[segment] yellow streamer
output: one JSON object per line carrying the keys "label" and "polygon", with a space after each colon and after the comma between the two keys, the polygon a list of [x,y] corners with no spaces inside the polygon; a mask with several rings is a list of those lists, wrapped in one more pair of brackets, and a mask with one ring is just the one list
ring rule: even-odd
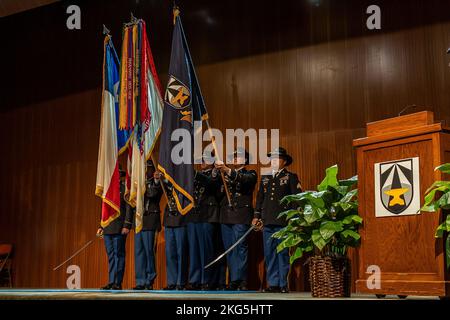
{"label": "yellow streamer", "polygon": [[127,123],[128,119],[127,118],[128,114],[127,107],[127,64],[126,62],[128,58],[127,55],[128,49],[127,51],[128,37],[128,28],[124,27],[123,35],[122,48],[122,59],[120,79],[120,85],[121,91],[120,89],[119,109],[120,113],[119,118],[119,129],[127,129]]}

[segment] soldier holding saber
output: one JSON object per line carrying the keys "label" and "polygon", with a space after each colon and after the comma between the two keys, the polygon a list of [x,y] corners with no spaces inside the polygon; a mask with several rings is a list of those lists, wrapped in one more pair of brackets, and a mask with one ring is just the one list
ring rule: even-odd
{"label": "soldier holding saber", "polygon": [[127,210],[127,206],[130,206],[124,201],[125,183],[125,171],[119,168],[120,178],[120,190],[121,202],[120,215],[108,224],[105,228],[99,227],[97,234],[103,237],[108,258],[108,275],[109,280],[107,285],[104,286],[100,289],[107,290],[122,290],[122,284],[125,268],[125,250],[126,238],[132,226],[131,210]]}

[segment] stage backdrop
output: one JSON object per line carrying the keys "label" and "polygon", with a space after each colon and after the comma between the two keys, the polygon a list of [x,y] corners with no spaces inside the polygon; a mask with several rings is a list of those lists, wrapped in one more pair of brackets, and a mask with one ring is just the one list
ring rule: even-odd
{"label": "stage backdrop", "polygon": [[[428,109],[435,112],[436,119],[450,120],[450,71],[445,53],[450,41],[450,2],[443,0],[376,1],[382,10],[382,30],[372,31],[366,29],[366,9],[372,1],[347,0],[229,1],[214,2],[201,0],[192,4],[179,2],[189,43],[213,126],[223,130],[227,128],[280,128],[281,144],[292,154],[294,161],[290,169],[298,174],[305,189],[314,188],[320,181],[327,167],[338,163],[342,179],[356,173],[352,139],[365,136],[365,122],[396,116],[405,106],[417,104],[415,111]],[[147,21],[149,38],[163,83],[168,66],[172,25],[170,1],[159,4],[143,1],[80,1],[82,30],[67,30],[65,1],[4,18],[0,22],[2,37],[1,61],[5,62],[2,71],[0,127],[2,146],[0,173],[0,241],[14,243],[14,283],[15,287],[64,288],[67,280],[66,266],[54,272],[53,268],[94,237],[100,218],[100,200],[94,196],[101,101],[102,22],[111,29],[116,47],[120,48],[121,24],[129,20],[130,11]],[[95,288],[107,283],[107,262],[102,240],[96,241],[70,263],[80,266],[82,288]],[[250,287],[255,290],[265,285],[260,233],[250,237]],[[124,288],[134,287],[133,235],[127,241],[127,261]],[[164,237],[160,233],[157,246],[158,288],[165,286]],[[298,264],[291,273],[291,290],[307,290],[304,267]],[[353,264],[358,259],[352,251]]]}

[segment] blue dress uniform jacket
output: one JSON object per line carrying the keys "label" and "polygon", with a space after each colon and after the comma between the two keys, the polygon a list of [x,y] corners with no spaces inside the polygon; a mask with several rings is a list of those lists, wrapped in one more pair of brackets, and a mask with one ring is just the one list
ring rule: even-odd
{"label": "blue dress uniform jacket", "polygon": [[164,213],[164,219],[163,223],[164,227],[178,227],[185,226],[187,221],[186,219],[190,212],[183,216],[180,212],[179,214],[175,200],[172,193],[173,187],[171,184],[166,181],[165,183],[166,193],[168,198],[168,202],[165,208]]}
{"label": "blue dress uniform jacket", "polygon": [[[144,197],[144,209],[142,225],[142,231],[161,231],[160,206],[160,202],[162,195],[162,189],[160,183],[155,183],[155,180],[152,178],[146,181],[146,191]],[[126,215],[133,221],[133,228],[135,225],[135,209],[128,205],[128,209],[130,213]]]}
{"label": "blue dress uniform jacket", "polygon": [[146,181],[146,191],[144,201],[144,205],[143,226],[142,230],[147,231],[158,231],[161,229],[160,214],[160,201],[163,193],[162,188],[160,182],[155,182],[154,177]]}
{"label": "blue dress uniform jacket", "polygon": [[217,200],[217,194],[221,188],[221,183],[217,175],[213,174],[213,169],[208,169],[210,170],[197,171],[195,177],[194,185],[195,187],[194,192],[195,206],[193,211],[189,215],[190,217],[189,222],[208,222],[210,223],[219,222],[219,204]]}
{"label": "blue dress uniform jacket", "polygon": [[133,224],[133,216],[130,205],[124,200],[125,186],[124,182],[122,180],[120,183],[120,197],[121,201],[120,210],[120,214],[115,220],[111,221],[109,225],[103,228],[103,234],[108,235],[121,234],[122,228],[126,228],[131,229]]}
{"label": "blue dress uniform jacket", "polygon": [[278,214],[291,208],[286,205],[279,203],[286,195],[296,194],[301,192],[301,188],[298,177],[296,174],[289,172],[285,167],[274,176],[270,175],[262,176],[256,201],[255,217],[263,220],[264,225],[270,225],[285,226],[286,222],[284,218],[278,219]]}
{"label": "blue dress uniform jacket", "polygon": [[220,206],[220,216],[222,224],[250,224],[253,217],[253,194],[257,179],[256,171],[243,168],[239,170],[232,170],[227,182],[228,189],[231,197],[231,206],[229,205],[227,197],[223,197]]}

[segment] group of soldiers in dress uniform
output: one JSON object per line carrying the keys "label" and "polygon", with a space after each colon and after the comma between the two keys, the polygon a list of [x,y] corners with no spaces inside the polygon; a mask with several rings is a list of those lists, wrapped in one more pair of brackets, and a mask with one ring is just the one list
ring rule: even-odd
{"label": "group of soldiers in dress uniform", "polygon": [[[150,160],[147,164],[147,177],[142,231],[135,235],[135,290],[152,290],[154,280],[157,274],[155,266],[155,245],[156,233],[161,230],[160,211],[160,201],[165,192],[167,199],[162,224],[164,228],[167,284],[166,290],[247,290],[248,264],[248,242],[245,238],[221,260],[209,268],[204,268],[219,255],[236,243],[247,231],[252,223],[256,230],[262,230],[264,254],[268,286],[263,292],[288,292],[289,254],[287,249],[277,253],[277,247],[280,241],[271,236],[286,225],[284,218],[278,219],[279,214],[289,208],[279,202],[286,195],[300,193],[301,187],[297,175],[287,170],[293,159],[284,148],[277,148],[268,154],[271,161],[272,174],[262,176],[258,190],[255,208],[253,204],[253,196],[257,181],[257,173],[253,170],[248,170],[249,154],[245,149],[237,149],[233,154],[233,164],[228,166],[224,163],[204,156],[202,160],[201,169],[195,172],[194,190],[195,207],[186,216],[179,213],[171,191],[173,187],[154,166]],[[121,214],[106,227],[98,230],[103,236],[108,257],[109,273],[109,283],[101,289],[110,290],[121,290],[125,266],[125,245],[127,235],[134,226],[134,209],[122,200]],[[121,195],[123,200],[125,175],[121,171]]]}

